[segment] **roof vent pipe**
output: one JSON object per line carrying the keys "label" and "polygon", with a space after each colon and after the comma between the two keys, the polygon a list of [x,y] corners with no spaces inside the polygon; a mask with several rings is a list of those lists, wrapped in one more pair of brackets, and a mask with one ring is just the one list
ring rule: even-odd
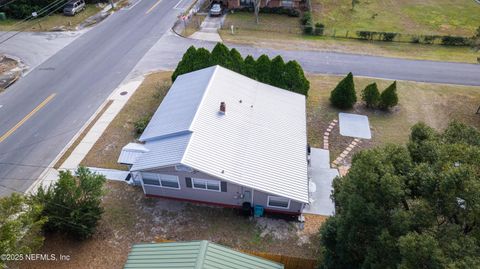
{"label": "roof vent pipe", "polygon": [[219,109],[220,113],[225,114],[226,112],[226,106],[225,102],[221,102],[220,105],[220,111]]}

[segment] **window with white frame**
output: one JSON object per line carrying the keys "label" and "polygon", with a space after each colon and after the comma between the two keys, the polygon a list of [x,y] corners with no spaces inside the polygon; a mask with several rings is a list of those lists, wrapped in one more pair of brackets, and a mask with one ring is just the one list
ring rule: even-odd
{"label": "window with white frame", "polygon": [[142,177],[143,179],[144,185],[150,185],[159,186],[165,188],[181,189],[180,188],[180,186],[178,177],[176,176],[162,174],[148,173],[142,173]]}
{"label": "window with white frame", "polygon": [[142,175],[142,177],[144,185],[149,185],[160,186],[160,183],[157,174],[151,173],[147,173],[143,172]]}
{"label": "window with white frame", "polygon": [[221,190],[220,184],[221,185],[220,181],[215,180],[203,179],[193,178],[192,181],[193,185],[192,183],[194,189],[201,189],[220,192]]}
{"label": "window with white frame", "polygon": [[268,196],[268,201],[267,205],[270,207],[280,208],[284,208],[288,209],[290,204],[290,199],[282,197],[274,196]]}

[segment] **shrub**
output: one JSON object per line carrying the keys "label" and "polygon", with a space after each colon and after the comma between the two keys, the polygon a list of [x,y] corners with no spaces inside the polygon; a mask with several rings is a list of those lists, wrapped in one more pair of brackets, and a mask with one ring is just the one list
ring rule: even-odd
{"label": "shrub", "polygon": [[290,17],[300,17],[300,13],[299,10],[295,9],[288,9],[288,14],[286,14]]}
{"label": "shrub", "polygon": [[380,94],[377,86],[376,83],[373,83],[369,85],[362,91],[362,100],[365,102],[367,107],[369,108],[373,108],[377,107],[378,104],[380,99]]}
{"label": "shrub", "polygon": [[255,79],[257,79],[256,70],[256,62],[254,58],[250,55],[249,55],[245,58],[244,63],[243,74],[248,77]]}
{"label": "shrub", "polygon": [[143,117],[136,121],[134,124],[135,133],[139,136],[143,133],[151,119],[151,116],[143,116]]}
{"label": "shrub", "polygon": [[324,24],[320,23],[316,23],[315,25],[315,29],[314,31],[315,35],[317,35],[322,36],[324,34],[324,30],[325,28]]}
{"label": "shrub", "polygon": [[270,77],[271,85],[282,88],[286,88],[285,79],[285,73],[286,65],[283,59],[280,55],[279,55],[272,59],[270,73]]}
{"label": "shrub", "polygon": [[257,79],[261,82],[268,83],[270,83],[271,67],[271,61],[267,55],[263,54],[256,61],[255,67]]}
{"label": "shrub", "polygon": [[426,44],[433,44],[437,37],[435,36],[423,36],[423,43]]}
{"label": "shrub", "polygon": [[341,109],[345,109],[352,108],[357,100],[352,73],[350,73],[343,79],[342,79],[331,93],[330,97],[330,101],[332,105],[336,107]]}
{"label": "shrub", "polygon": [[310,87],[310,83],[305,76],[303,70],[300,65],[297,61],[289,61],[285,66],[285,89],[308,96],[308,92]]}
{"label": "shrub", "polygon": [[240,53],[234,48],[232,48],[229,53],[230,62],[229,66],[231,70],[232,70],[239,73],[243,73],[244,65],[244,60]]}
{"label": "shrub", "polygon": [[301,19],[301,23],[302,25],[306,25],[308,22],[312,22],[312,16],[310,12],[308,10],[306,13],[305,11]]}
{"label": "shrub", "polygon": [[228,48],[222,43],[221,44],[220,42],[216,44],[211,53],[211,61],[213,65],[219,65],[224,67],[227,68],[231,67],[230,58],[230,52]]}
{"label": "shrub", "polygon": [[367,31],[357,31],[356,33],[359,38],[365,40],[369,40],[373,39],[373,32]]}
{"label": "shrub", "polygon": [[[226,68],[261,82],[266,83],[291,91],[307,95],[310,85],[304,74],[302,67],[295,61],[291,61],[285,64],[281,56],[277,56],[271,61],[267,55],[262,55],[256,60],[250,55],[243,59],[240,53],[235,49],[228,50],[223,44],[215,46],[215,52],[210,53],[209,51],[203,48],[196,49],[194,46],[190,47],[183,56],[172,76],[172,82],[180,75],[202,69],[220,63]],[[142,133],[148,124],[151,117],[143,117],[134,123],[135,130],[138,136]]]}
{"label": "shrub", "polygon": [[397,33],[387,32],[386,32],[382,34],[382,40],[385,41],[389,42],[393,41],[396,36],[397,36]]}
{"label": "shrub", "polygon": [[101,217],[103,210],[101,206],[101,200],[104,193],[104,184],[106,180],[104,176],[92,172],[88,169],[84,167],[79,167],[73,176],[70,171],[60,171],[59,180],[45,190],[41,187],[34,198],[43,205],[42,215],[47,217],[48,221],[45,225],[46,231],[53,231],[65,233],[77,239],[85,239],[91,236],[95,231],[96,226]]}
{"label": "shrub", "polygon": [[306,23],[308,24],[304,25],[304,34],[310,35],[313,34],[314,30],[314,28],[312,24],[313,23]]}
{"label": "shrub", "polygon": [[396,81],[395,81],[381,93],[379,107],[382,109],[387,110],[392,107],[396,106],[398,103],[398,98],[396,90]]}
{"label": "shrub", "polygon": [[416,36],[412,36],[410,42],[413,43],[420,43],[420,37]]}
{"label": "shrub", "polygon": [[469,45],[470,41],[470,39],[465,37],[457,36],[443,36],[441,42],[442,45],[451,46],[465,46]]}

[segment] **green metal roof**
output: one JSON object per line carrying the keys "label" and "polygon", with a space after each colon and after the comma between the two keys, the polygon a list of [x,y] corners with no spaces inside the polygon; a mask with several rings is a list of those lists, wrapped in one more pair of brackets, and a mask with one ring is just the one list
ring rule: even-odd
{"label": "green metal roof", "polygon": [[284,269],[284,265],[258,257],[239,252],[223,246],[204,240],[199,241],[147,244],[137,244],[133,246],[124,268],[145,268],[206,269]]}

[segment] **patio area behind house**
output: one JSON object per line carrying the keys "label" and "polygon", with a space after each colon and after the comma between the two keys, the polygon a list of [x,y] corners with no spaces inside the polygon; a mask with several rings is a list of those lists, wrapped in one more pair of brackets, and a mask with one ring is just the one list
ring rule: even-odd
{"label": "patio area behind house", "polygon": [[339,175],[338,170],[330,168],[330,162],[329,151],[327,150],[315,148],[311,148],[309,172],[310,180],[309,182],[310,204],[305,207],[303,213],[326,216],[330,216],[334,214],[334,205],[330,197],[330,195],[333,189],[332,184],[334,178]]}

